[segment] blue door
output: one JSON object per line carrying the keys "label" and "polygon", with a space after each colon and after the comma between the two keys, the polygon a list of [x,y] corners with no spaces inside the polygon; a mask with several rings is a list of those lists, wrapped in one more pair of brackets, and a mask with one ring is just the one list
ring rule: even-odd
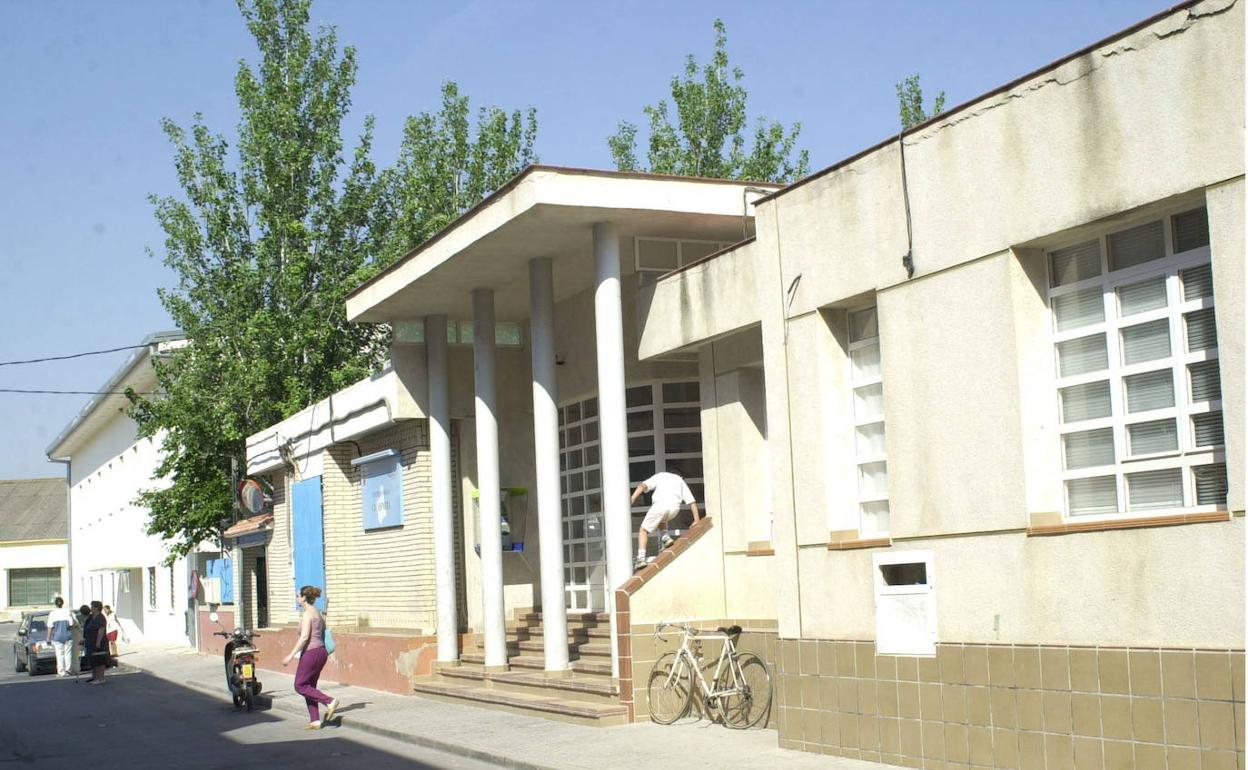
{"label": "blue door", "polygon": [[312,585],[321,588],[322,593],[315,604],[322,612],[326,606],[323,524],[322,513],[322,492],[321,477],[317,476],[292,485],[294,576],[294,591],[298,591],[301,586]]}

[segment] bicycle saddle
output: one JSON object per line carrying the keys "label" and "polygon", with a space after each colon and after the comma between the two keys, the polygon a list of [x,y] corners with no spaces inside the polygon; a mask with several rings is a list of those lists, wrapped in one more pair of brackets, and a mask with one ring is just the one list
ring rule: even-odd
{"label": "bicycle saddle", "polygon": [[742,631],[742,627],[735,624],[729,627],[719,627],[717,631],[728,636],[738,636]]}

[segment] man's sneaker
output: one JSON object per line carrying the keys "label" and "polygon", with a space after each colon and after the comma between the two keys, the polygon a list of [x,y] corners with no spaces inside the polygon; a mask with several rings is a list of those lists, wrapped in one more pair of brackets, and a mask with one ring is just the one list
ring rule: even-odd
{"label": "man's sneaker", "polygon": [[636,556],[634,562],[634,570],[636,571],[641,569],[645,567],[647,563],[646,557],[642,556]]}
{"label": "man's sneaker", "polygon": [[306,730],[320,730],[322,726],[322,721],[314,721],[306,724],[304,728]]}
{"label": "man's sneaker", "polygon": [[324,717],[322,721],[325,722],[331,722],[340,704],[338,699],[333,699],[328,706]]}
{"label": "man's sneaker", "polygon": [[665,532],[661,537],[661,546],[665,549],[673,545],[675,539],[669,534]]}

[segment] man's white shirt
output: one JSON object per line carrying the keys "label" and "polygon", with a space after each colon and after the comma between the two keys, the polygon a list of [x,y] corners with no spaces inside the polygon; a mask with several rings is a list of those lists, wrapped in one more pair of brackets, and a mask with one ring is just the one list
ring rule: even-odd
{"label": "man's white shirt", "polygon": [[659,472],[643,482],[647,490],[652,492],[652,506],[659,506],[665,509],[679,509],[682,504],[691,504],[696,502],[686,482],[678,475],[668,472]]}

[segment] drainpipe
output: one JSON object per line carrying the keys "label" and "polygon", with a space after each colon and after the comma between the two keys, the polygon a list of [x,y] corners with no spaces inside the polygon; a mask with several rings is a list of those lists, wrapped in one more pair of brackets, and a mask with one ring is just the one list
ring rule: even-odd
{"label": "drainpipe", "polygon": [[67,553],[66,576],[65,582],[66,590],[66,600],[70,607],[74,606],[72,590],[73,584],[72,537],[72,478],[71,473],[72,459],[61,460],[48,457],[51,462],[65,465],[66,479],[67,511],[66,516],[66,535]]}

